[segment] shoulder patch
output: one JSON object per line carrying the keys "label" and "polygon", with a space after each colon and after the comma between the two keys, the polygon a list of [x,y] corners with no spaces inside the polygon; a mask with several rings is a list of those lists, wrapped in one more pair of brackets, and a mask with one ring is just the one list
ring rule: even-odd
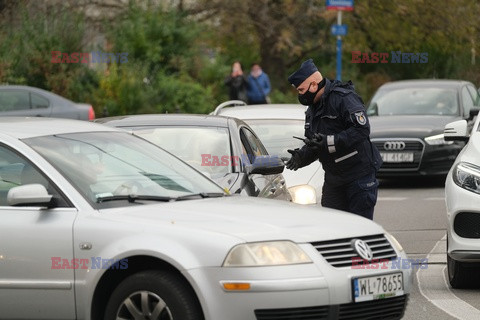
{"label": "shoulder patch", "polygon": [[364,125],[367,123],[367,119],[365,114],[364,111],[354,112],[355,119],[358,124],[363,126]]}

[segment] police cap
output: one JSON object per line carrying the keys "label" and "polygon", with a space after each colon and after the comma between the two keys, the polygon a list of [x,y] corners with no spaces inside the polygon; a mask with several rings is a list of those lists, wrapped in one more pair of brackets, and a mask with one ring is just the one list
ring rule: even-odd
{"label": "police cap", "polygon": [[318,70],[314,63],[313,64],[313,59],[309,59],[305,61],[304,61],[298,70],[293,73],[288,77],[288,81],[296,88],[310,76],[314,73],[318,71]]}

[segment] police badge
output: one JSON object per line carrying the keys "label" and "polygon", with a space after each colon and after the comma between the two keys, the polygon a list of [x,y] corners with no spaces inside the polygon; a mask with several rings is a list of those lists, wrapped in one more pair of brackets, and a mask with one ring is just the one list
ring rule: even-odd
{"label": "police badge", "polygon": [[361,112],[356,112],[355,115],[357,122],[361,125],[365,125],[367,121],[366,118],[366,117],[363,111],[359,111]]}

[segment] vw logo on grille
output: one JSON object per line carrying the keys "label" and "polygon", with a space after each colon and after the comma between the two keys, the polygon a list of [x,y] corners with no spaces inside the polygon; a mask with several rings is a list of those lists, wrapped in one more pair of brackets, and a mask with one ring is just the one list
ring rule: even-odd
{"label": "vw logo on grille", "polygon": [[383,146],[385,150],[401,150],[405,149],[405,142],[401,141],[386,141]]}
{"label": "vw logo on grille", "polygon": [[367,243],[362,240],[358,239],[354,239],[352,242],[353,246],[355,250],[361,258],[366,260],[371,261],[373,257],[373,253],[371,249],[368,245]]}

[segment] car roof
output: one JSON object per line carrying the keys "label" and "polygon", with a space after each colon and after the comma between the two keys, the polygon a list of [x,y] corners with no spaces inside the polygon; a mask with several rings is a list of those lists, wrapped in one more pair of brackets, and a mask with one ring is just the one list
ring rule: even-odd
{"label": "car roof", "polygon": [[132,115],[101,118],[95,120],[95,122],[102,123],[110,126],[121,127],[146,126],[162,126],[169,125],[173,126],[177,125],[190,126],[205,126],[228,127],[228,117],[208,115],[206,114],[142,114],[140,115]]}
{"label": "car roof", "polygon": [[118,132],[119,130],[91,122],[87,121],[57,118],[35,117],[0,117],[0,133],[8,135],[15,138],[21,139],[58,134],[85,132],[92,132],[107,131]]}
{"label": "car roof", "polygon": [[263,105],[257,105],[239,106],[223,108],[219,112],[220,115],[235,117],[245,120],[260,119],[286,119],[305,120],[305,115],[306,107],[298,104],[267,104]]}
{"label": "car roof", "polygon": [[388,82],[382,85],[379,89],[394,89],[416,87],[429,87],[454,88],[458,88],[466,84],[471,84],[471,82],[466,81],[462,80],[446,79],[418,79],[414,80],[404,80]]}

